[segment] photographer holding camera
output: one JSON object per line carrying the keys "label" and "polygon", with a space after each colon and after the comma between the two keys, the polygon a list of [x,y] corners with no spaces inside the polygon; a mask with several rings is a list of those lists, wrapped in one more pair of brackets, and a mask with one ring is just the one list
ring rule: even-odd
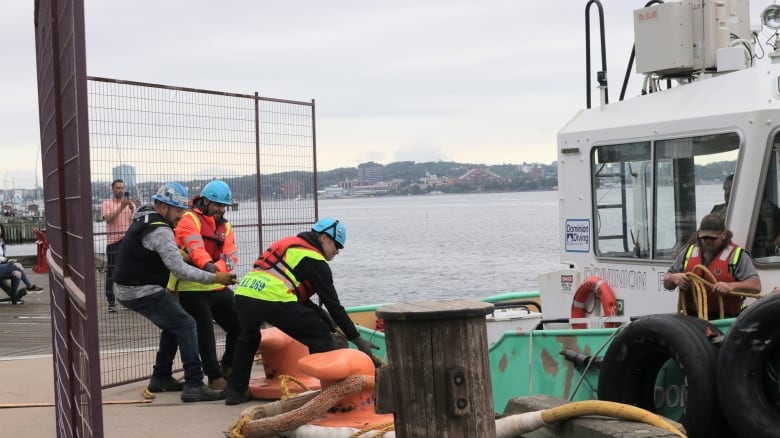
{"label": "photographer holding camera", "polygon": [[131,223],[133,213],[135,206],[130,196],[130,193],[125,191],[125,182],[121,179],[116,179],[111,184],[112,197],[102,202],[102,216],[106,223],[107,242],[106,251],[106,269],[105,292],[108,304],[108,312],[112,313],[116,312],[116,302],[113,290],[113,278],[117,255],[120,244]]}

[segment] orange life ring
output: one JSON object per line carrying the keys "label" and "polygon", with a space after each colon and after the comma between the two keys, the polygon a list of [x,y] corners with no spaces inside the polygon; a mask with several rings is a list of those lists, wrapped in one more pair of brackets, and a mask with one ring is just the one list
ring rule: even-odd
{"label": "orange life ring", "polygon": [[[587,298],[594,294],[600,299],[602,306],[604,316],[617,315],[617,303],[614,293],[609,285],[603,280],[596,276],[590,276],[583,281],[579,286],[574,295],[571,308],[571,318],[585,318],[587,314],[585,309],[585,305]],[[588,326],[584,323],[574,323],[570,325],[574,329],[582,329]],[[604,325],[609,328],[617,327],[621,324],[614,322],[609,322]]]}

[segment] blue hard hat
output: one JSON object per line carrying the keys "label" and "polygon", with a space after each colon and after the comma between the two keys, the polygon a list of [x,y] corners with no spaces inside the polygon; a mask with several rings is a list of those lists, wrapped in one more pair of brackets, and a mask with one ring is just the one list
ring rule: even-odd
{"label": "blue hard hat", "polygon": [[334,218],[322,218],[315,223],[312,227],[312,231],[327,234],[335,241],[336,245],[339,249],[343,249],[346,239],[346,227]]}
{"label": "blue hard hat", "polygon": [[153,199],[174,207],[183,208],[188,208],[188,191],[184,186],[176,182],[167,182],[151,197]]}
{"label": "blue hard hat", "polygon": [[205,185],[202,190],[200,196],[204,197],[213,202],[226,205],[232,205],[232,193],[228,184],[220,180],[213,180]]}

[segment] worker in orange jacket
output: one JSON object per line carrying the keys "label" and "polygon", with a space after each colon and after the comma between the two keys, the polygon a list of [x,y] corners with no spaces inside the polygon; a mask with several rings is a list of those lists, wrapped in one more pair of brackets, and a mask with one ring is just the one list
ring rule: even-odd
{"label": "worker in orange jacket", "polygon": [[[167,287],[178,294],[180,304],[196,321],[200,354],[204,372],[208,377],[210,389],[222,390],[227,386],[226,378],[232,368],[234,346],[240,333],[240,326],[233,309],[233,290],[221,284],[203,284],[190,281],[179,280],[172,274]],[[193,199],[190,210],[186,212],[177,225],[175,231],[176,244],[181,248],[186,260],[196,267],[212,272],[232,272],[238,261],[238,254],[232,228],[224,215],[226,207],[232,204],[232,191],[224,181],[214,180],[204,186],[199,196]],[[217,360],[216,345],[212,320],[216,322],[226,333],[225,348],[221,361]]]}

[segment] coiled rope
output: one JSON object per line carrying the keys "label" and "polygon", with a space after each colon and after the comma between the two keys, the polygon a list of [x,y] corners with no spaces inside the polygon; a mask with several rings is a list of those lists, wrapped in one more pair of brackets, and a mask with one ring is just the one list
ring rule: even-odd
{"label": "coiled rope", "polygon": [[[718,281],[712,272],[705,266],[699,264],[694,267],[693,272],[687,272],[686,275],[691,281],[692,287],[688,290],[679,289],[678,302],[678,309],[680,313],[687,314],[685,293],[690,293],[696,308],[696,313],[697,317],[704,320],[708,320],[708,313],[707,290],[712,288]],[[731,291],[726,294],[750,298],[760,298],[760,293],[745,291]],[[719,315],[719,319],[723,319],[725,316],[723,298],[722,294],[718,294]],[[696,270],[700,270],[707,279],[695,273]]]}
{"label": "coiled rope", "polygon": [[[243,416],[230,430],[230,438],[270,438],[280,433],[308,423],[325,415],[331,407],[346,396],[361,391],[366,385],[374,385],[368,380],[373,380],[373,376],[352,375],[340,382],[324,389],[318,394],[301,406],[278,415],[264,418],[247,420]],[[285,401],[295,400],[296,397]]]}
{"label": "coiled rope", "polygon": [[376,434],[372,435],[372,438],[378,438],[384,436],[387,432],[394,431],[394,422],[386,422],[370,426],[369,426],[354,433],[348,438],[357,438],[371,431],[377,431]]}
{"label": "coiled rope", "polygon": [[289,380],[299,385],[305,391],[311,391],[311,388],[299,379],[293,376],[284,374],[279,376],[280,383],[281,397],[282,400],[288,399],[296,396],[296,394],[290,392],[289,387]]}

